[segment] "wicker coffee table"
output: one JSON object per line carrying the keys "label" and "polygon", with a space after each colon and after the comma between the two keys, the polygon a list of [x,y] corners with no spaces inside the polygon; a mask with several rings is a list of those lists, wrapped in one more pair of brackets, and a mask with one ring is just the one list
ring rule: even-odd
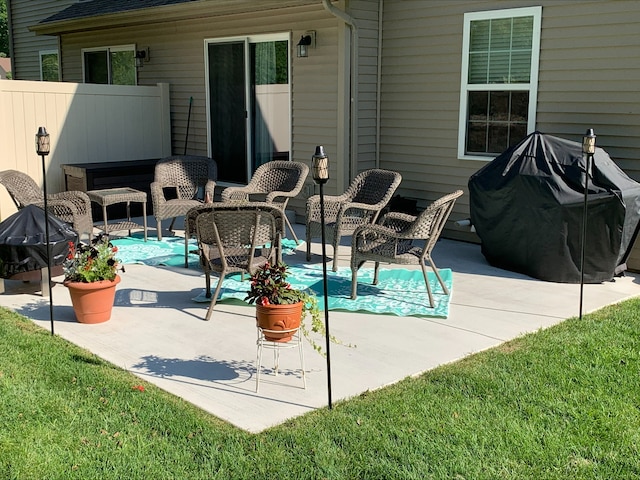
{"label": "wicker coffee table", "polygon": [[[131,237],[131,230],[143,228],[144,232],[144,240],[147,241],[147,220],[146,211],[147,193],[128,187],[120,187],[111,189],[91,190],[86,192],[90,199],[102,206],[104,225],[103,227],[98,227],[106,233],[114,231],[128,230]],[[127,212],[127,221],[118,222],[109,224],[107,216],[107,206],[119,203],[126,203]],[[130,207],[131,202],[141,203],[143,210],[143,225],[136,223],[131,220]]]}

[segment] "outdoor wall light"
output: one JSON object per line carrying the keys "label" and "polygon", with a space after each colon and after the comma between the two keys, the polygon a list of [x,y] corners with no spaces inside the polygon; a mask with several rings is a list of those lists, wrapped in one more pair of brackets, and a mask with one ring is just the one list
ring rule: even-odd
{"label": "outdoor wall light", "polygon": [[308,57],[308,50],[315,47],[315,31],[309,31],[304,33],[300,39],[297,45],[297,56],[300,58],[304,58]]}
{"label": "outdoor wall light", "polygon": [[149,48],[147,47],[146,49],[142,50],[137,50],[135,53],[135,63],[136,67],[140,68],[143,67],[144,62],[148,62],[150,59]]}
{"label": "outdoor wall light", "polygon": [[315,152],[312,158],[312,175],[315,182],[319,184],[323,184],[327,182],[329,178],[329,161],[328,157],[325,152],[323,146],[316,146]]}

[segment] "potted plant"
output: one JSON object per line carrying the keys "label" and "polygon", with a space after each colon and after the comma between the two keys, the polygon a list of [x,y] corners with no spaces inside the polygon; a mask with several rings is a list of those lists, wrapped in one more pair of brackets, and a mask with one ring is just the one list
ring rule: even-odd
{"label": "potted plant", "polygon": [[117,247],[113,246],[109,241],[108,235],[102,234],[93,239],[89,245],[81,243],[77,245],[73,242],[69,242],[69,254],[63,265],[65,275],[64,284],[69,290],[72,303],[77,320],[82,323],[101,323],[110,319],[112,307],[115,297],[115,289],[120,280],[117,270],[124,270],[116,257]]}
{"label": "potted plant", "polygon": [[[301,326],[303,334],[308,338],[316,350],[321,351],[321,347],[314,342],[310,335],[311,331],[325,335],[325,327],[321,319],[317,298],[313,293],[292,288],[287,279],[289,273],[287,264],[281,263],[273,264],[267,263],[251,276],[251,286],[245,299],[250,304],[256,304],[256,316],[258,327],[269,330],[289,330]],[[270,341],[288,342],[293,336],[289,333],[264,335]],[[311,317],[311,329],[302,320],[307,316]]]}

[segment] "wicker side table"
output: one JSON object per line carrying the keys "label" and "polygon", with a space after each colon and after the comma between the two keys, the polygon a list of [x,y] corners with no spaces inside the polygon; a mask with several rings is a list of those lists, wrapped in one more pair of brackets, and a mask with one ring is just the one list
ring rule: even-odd
{"label": "wicker side table", "polygon": [[[128,230],[130,237],[132,229],[136,229],[143,228],[145,242],[147,239],[147,218],[146,211],[147,193],[128,187],[115,188],[98,190],[91,190],[86,192],[91,200],[101,205],[103,213],[104,226],[99,228],[106,233],[114,231]],[[119,203],[126,203],[127,212],[127,221],[108,224],[107,216],[107,206]],[[131,202],[142,203],[143,213],[143,225],[136,223],[131,220],[130,207]]]}

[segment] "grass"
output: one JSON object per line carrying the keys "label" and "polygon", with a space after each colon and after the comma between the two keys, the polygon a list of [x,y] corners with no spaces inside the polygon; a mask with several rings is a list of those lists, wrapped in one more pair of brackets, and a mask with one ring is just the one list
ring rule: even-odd
{"label": "grass", "polygon": [[416,378],[336,404],[332,411],[321,409],[259,434],[249,434],[229,425],[40,328],[19,315],[0,309],[0,478],[15,479],[206,479],[568,479],[640,479],[640,299],[633,299],[585,316],[582,321],[573,318],[555,327],[528,335]]}

